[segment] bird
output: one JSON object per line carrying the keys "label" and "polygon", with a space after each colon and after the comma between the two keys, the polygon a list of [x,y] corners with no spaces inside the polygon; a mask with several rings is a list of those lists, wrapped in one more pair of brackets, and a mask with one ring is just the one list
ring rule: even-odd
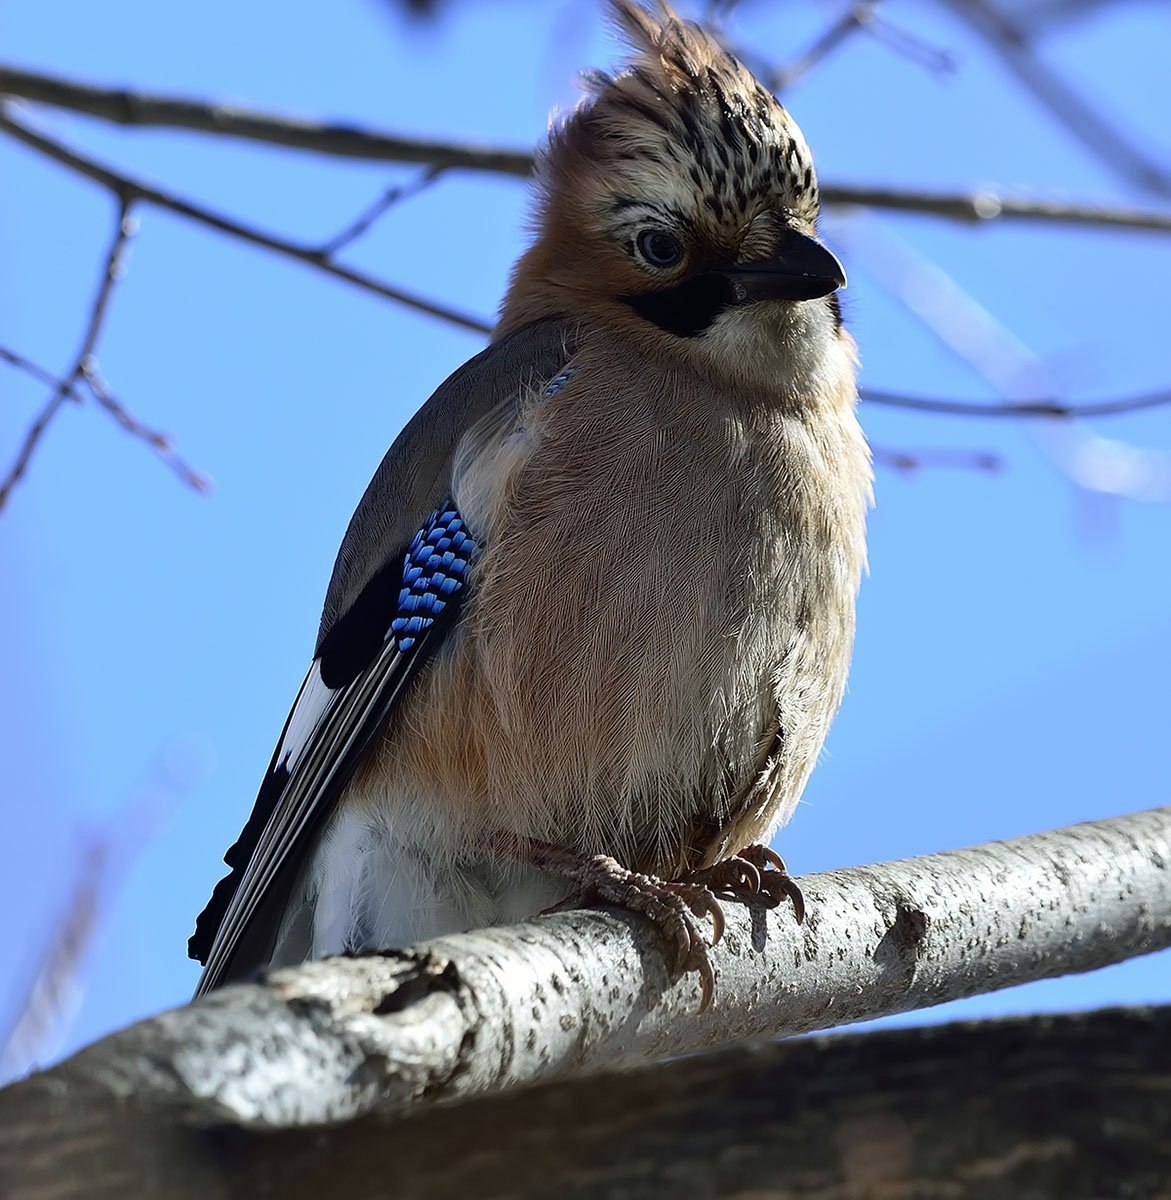
{"label": "bird", "polygon": [[616,71],[587,73],[581,103],[553,124],[538,160],[534,240],[515,265],[488,346],[449,377],[406,425],[383,459],[347,527],[327,591],[314,654],[247,822],[188,946],[203,968],[197,995],[267,968],[511,922],[578,901],[612,903],[643,914],[662,932],[673,972],[695,974],[706,1008],[716,982],[710,952],[723,927],[722,900],[747,894],[803,912],[801,891],[768,841],[795,809],[846,688],[872,492],[871,455],[856,415],[858,356],[838,299],[845,271],[818,235],[819,191],[809,146],[788,110],[711,34],[658,0],[608,0],[628,54]]}

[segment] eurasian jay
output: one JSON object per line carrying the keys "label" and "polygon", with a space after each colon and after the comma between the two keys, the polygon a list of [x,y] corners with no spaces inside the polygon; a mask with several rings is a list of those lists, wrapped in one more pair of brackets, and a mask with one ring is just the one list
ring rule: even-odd
{"label": "eurasian jay", "polygon": [[491,343],[440,386],[390,447],[349,524],[328,589],[315,652],[250,817],[189,945],[204,966],[200,993],[259,968],[364,948],[385,948],[472,927],[521,919],[581,893],[646,913],[676,947],[676,968],[697,972],[706,1004],[714,980],[700,920],[723,926],[717,894],[731,888],[802,902],[780,859],[763,845],[794,810],[843,694],[851,652],[872,482],[868,449],[856,417],[856,355],[835,295],[845,274],[815,233],[820,201],[809,148],[792,118],[735,58],[665,5],[612,0],[633,57],[618,75],[592,74],[584,103],[553,130],[540,162],[537,237],[516,266]]}

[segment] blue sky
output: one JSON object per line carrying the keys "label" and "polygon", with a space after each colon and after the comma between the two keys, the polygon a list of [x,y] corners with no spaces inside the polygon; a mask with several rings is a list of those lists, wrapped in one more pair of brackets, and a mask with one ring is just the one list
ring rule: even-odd
{"label": "blue sky", "polygon": [[[197,975],[184,944],[245,815],[307,661],[336,545],[367,479],[404,420],[481,341],[154,210],[145,209],[100,351],[112,388],[140,418],[171,433],[182,455],[216,481],[200,498],[92,407],[66,410],[0,521],[6,617],[0,630],[4,815],[0,1007],[13,999],[73,887],[87,837],[119,826],[140,837],[158,820],[145,851],[128,864],[88,960],[78,1014],[54,1053],[188,997]],[[912,855],[1167,803],[1171,657],[1171,508],[1079,494],[1024,426],[870,409],[863,420],[877,444],[901,448],[964,447],[1001,455],[1003,471],[881,472],[851,691],[803,804],[777,843],[797,872]],[[10,0],[0,12],[0,44],[13,64],[80,78],[446,137],[526,147],[541,136],[550,107],[572,104],[576,69],[614,61],[615,47],[588,4],[458,3],[433,26],[417,26],[366,0],[157,5],[146,0]],[[835,214],[825,227],[850,269],[848,315],[871,387],[993,400],[997,391],[887,292],[890,256],[935,263],[1019,343],[1008,363],[1078,400],[1165,387],[1171,238],[1006,225],[975,230],[912,216]],[[958,70],[944,78],[858,36],[785,97],[815,149],[823,180],[965,189],[988,184],[1101,201],[1140,201],[1045,116],[971,37],[928,5],[890,4],[884,12],[956,57]],[[295,238],[325,240],[408,169],[335,161],[178,133],[121,131],[62,114],[31,110],[39,128],[142,176]],[[1,139],[3,290],[0,341],[59,371],[74,355],[114,215],[108,195]],[[526,190],[518,181],[456,175],[393,211],[347,255],[369,272],[489,316],[526,236]],[[1165,10],[1140,3],[1117,6],[1052,40],[1047,56],[1168,162]],[[1089,975],[1022,988],[917,1015],[923,1020],[1169,999],[1171,960],[1165,953]],[[787,61],[841,10],[838,5],[745,3],[731,31],[777,61]],[[0,365],[0,464],[7,465],[44,389]],[[1171,450],[1166,411],[1096,424],[1098,434]]]}

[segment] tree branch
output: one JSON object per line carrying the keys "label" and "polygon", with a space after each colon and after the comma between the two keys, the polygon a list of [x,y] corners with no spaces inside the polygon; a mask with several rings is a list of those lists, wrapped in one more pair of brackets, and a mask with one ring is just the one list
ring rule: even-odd
{"label": "tree branch", "polygon": [[301,1200],[336,1194],[351,1200],[541,1200],[555,1194],[586,1200],[678,1200],[679,1196],[783,1200],[1100,1200],[1105,1197],[1167,1198],[1171,1166],[1171,1007],[930,1027],[746,1046],[613,1075],[604,1074],[431,1108],[391,1121],[369,1118],[314,1130],[270,1132],[187,1126],[145,1100],[86,1103],[74,1088],[56,1086],[48,1075],[0,1096],[0,1188],[21,1200],[215,1200],[221,1197],[270,1196]]}
{"label": "tree branch", "polygon": [[0,106],[0,129],[34,150],[108,189],[125,201],[140,201],[175,213],[204,226],[310,266],[361,289],[475,332],[489,333],[491,323],[385,283],[360,271],[335,262],[321,249],[295,243],[241,222],[105,166],[22,124]]}
{"label": "tree branch", "polygon": [[[395,162],[526,177],[533,172],[535,157],[528,151],[413,138],[344,124],[316,122],[210,102],[80,84],[41,73],[0,66],[0,94],[32,100],[126,126],[172,128],[284,146],[298,150],[369,161]],[[1171,232],[1171,213],[1155,209],[1068,203],[1002,195],[991,188],[967,194],[939,193],[917,189],[857,186],[830,182],[821,186],[822,201],[831,206],[854,206],[911,212],[979,224],[1004,219]]]}
{"label": "tree branch", "polygon": [[[23,478],[42,439],[63,405],[69,400],[77,401],[76,384],[83,378],[99,342],[113,291],[124,270],[125,257],[130,240],[136,231],[131,212],[132,199],[120,195],[113,238],[104,260],[98,288],[92,304],[80,346],[71,369],[63,378],[56,380],[53,392],[28,430],[10,470],[0,483],[0,511],[4,508],[13,490]],[[34,375],[40,370],[21,356],[8,352],[3,357],[11,364]],[[41,371],[42,378],[48,373]]]}
{"label": "tree branch", "polygon": [[486,148],[404,137],[339,123],[327,123],[246,109],[231,105],[86,85],[44,74],[0,66],[0,93],[32,100],[126,126],[175,128],[271,144],[327,155],[371,161],[394,162],[473,170],[524,177],[532,173],[533,157],[529,151]]}
{"label": "tree branch", "polygon": [[751,1036],[801,1033],[931,1005],[1032,980],[1085,971],[1171,945],[1171,807],[949,853],[804,877],[809,915],[799,927],[786,907],[773,911],[728,904],[727,933],[713,954],[718,980],[713,1008],[700,1015],[694,976],[672,984],[667,977],[667,948],[656,930],[634,914],[592,910],[553,914],[514,927],[476,931],[381,955],[336,959],[273,971],[263,983],[231,987],[110,1036],[19,1088],[55,1088],[107,1104],[132,1097],[186,1121],[277,1129],[384,1113],[606,1067],[695,1051]]}

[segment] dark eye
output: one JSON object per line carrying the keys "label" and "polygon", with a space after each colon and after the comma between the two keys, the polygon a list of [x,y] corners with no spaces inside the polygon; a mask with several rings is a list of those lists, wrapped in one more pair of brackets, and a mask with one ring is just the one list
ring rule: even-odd
{"label": "dark eye", "polygon": [[684,254],[682,244],[676,236],[668,232],[655,229],[643,230],[638,236],[636,244],[640,255],[649,265],[660,268],[672,267],[682,261]]}

